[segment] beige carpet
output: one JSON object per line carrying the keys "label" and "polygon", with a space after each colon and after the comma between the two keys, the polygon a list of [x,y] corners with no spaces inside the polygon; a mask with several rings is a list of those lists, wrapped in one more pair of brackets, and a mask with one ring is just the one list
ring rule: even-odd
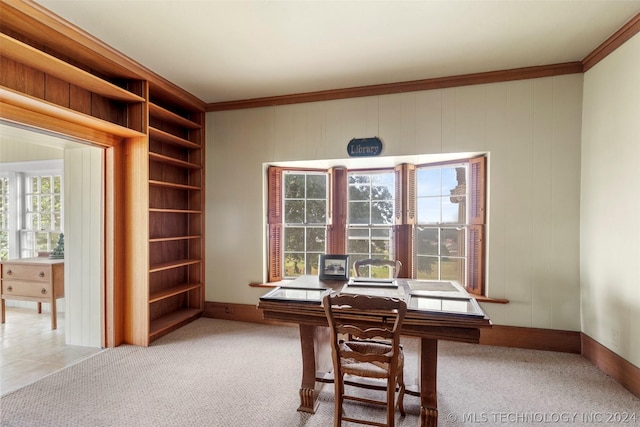
{"label": "beige carpet", "polygon": [[[321,393],[319,411],[314,415],[297,412],[301,365],[297,328],[270,326],[210,319],[199,319],[145,348],[124,346],[104,351],[0,398],[0,426],[131,426],[328,427],[332,425],[333,409],[333,385],[325,385]],[[640,401],[582,357],[577,355],[442,342],[440,346],[438,394],[441,426],[514,425],[588,426],[601,425],[640,425]],[[407,417],[397,419],[397,426],[418,426],[418,398],[406,396]],[[416,339],[406,339],[407,378],[416,377]],[[359,404],[346,407],[347,411],[375,415],[372,409]]]}

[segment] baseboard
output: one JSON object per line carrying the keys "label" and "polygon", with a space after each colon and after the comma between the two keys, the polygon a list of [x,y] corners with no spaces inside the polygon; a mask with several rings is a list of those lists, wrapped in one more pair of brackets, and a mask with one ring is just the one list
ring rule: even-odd
{"label": "baseboard", "polygon": [[493,327],[482,329],[481,332],[480,344],[508,347],[562,352],[580,354],[581,348],[580,332],[547,329],[494,325]]}
{"label": "baseboard", "polygon": [[254,323],[267,324],[274,324],[281,325],[284,323],[263,319],[262,311],[258,309],[256,305],[238,304],[231,303],[211,302],[205,301],[203,317],[230,320]]}
{"label": "baseboard", "polygon": [[609,375],[638,398],[640,398],[640,368],[634,365],[585,334],[582,334],[582,355],[589,360],[596,366]]}
{"label": "baseboard", "polygon": [[[482,329],[480,343],[489,345],[564,352],[580,354],[580,333],[576,332],[518,327],[496,325],[491,328]],[[261,311],[254,305],[213,302],[205,302],[204,317],[268,324],[274,324],[274,321],[263,320]]]}
{"label": "baseboard", "polygon": [[[481,330],[480,344],[527,349],[553,351],[580,354],[613,378],[640,399],[640,369],[586,335],[579,332],[546,329],[495,325]],[[254,305],[211,302],[205,302],[204,317],[256,323],[267,324],[284,324],[263,319],[261,311]]]}

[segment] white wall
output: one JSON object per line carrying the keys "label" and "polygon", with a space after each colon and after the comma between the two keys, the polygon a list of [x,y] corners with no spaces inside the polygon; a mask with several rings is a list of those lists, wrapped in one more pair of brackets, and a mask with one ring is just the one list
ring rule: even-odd
{"label": "white wall", "polygon": [[65,325],[65,340],[67,344],[95,347],[102,347],[102,293],[104,277],[103,259],[104,251],[104,223],[103,150],[94,146],[65,150],[65,173],[64,177],[65,191],[65,303],[66,318]]}
{"label": "white wall", "polygon": [[248,283],[263,281],[265,272],[264,184],[263,163],[293,160],[333,159],[346,157],[346,145],[352,137],[380,136],[384,144],[383,156],[391,156],[485,151],[489,153],[488,286],[490,296],[511,299],[509,305],[483,304],[495,324],[580,331],[579,250],[580,146],[581,134],[582,74],[456,88],[293,105],[207,113],[207,271],[206,300],[255,305],[263,290],[248,287]]}
{"label": "white wall", "polygon": [[581,217],[581,261],[582,331],[635,365],[640,367],[640,283],[636,269],[640,264],[640,228],[637,223],[640,218],[640,35],[636,35],[597,65],[585,73],[583,119]]}

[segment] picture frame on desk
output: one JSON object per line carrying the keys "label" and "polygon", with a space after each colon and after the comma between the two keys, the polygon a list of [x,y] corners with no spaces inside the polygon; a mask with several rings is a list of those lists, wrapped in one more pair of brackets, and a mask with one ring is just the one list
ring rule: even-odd
{"label": "picture frame on desk", "polygon": [[320,280],[340,280],[345,281],[349,279],[349,272],[350,268],[349,263],[349,255],[337,254],[324,254],[320,255],[319,264],[319,276]]}

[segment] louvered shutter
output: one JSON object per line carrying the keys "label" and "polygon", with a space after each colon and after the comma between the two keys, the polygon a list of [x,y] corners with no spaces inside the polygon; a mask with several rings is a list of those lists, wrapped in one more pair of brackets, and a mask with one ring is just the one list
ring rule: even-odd
{"label": "louvered shutter", "polygon": [[484,239],[486,215],[486,157],[481,157],[470,159],[469,164],[469,214],[468,241],[467,289],[471,293],[478,295],[484,295],[484,263],[485,243]]}
{"label": "louvered shutter", "polygon": [[347,188],[347,169],[335,167],[328,170],[329,187],[328,214],[326,253],[335,254],[346,254],[346,216],[347,202],[346,198]]}
{"label": "louvered shutter", "polygon": [[268,219],[268,281],[270,282],[282,280],[282,205],[282,168],[276,167],[268,167],[268,211],[267,215]]}

